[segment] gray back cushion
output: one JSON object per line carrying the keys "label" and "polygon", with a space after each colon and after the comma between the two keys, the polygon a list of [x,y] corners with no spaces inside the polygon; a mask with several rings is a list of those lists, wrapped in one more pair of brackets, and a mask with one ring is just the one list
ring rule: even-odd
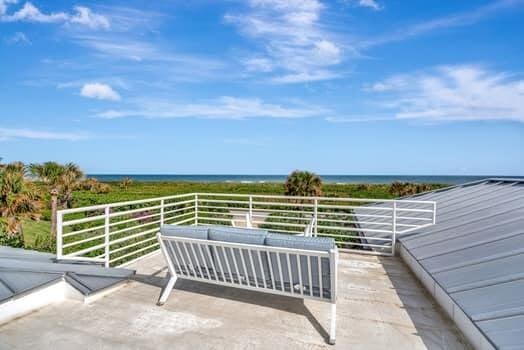
{"label": "gray back cushion", "polygon": [[268,230],[255,228],[248,228],[236,227],[228,226],[215,225],[211,226],[208,226],[210,230],[226,232],[231,233],[252,234],[262,234],[266,235],[268,234]]}
{"label": "gray back cushion", "polygon": [[216,241],[220,241],[233,243],[237,243],[259,245],[264,245],[265,240],[267,235],[267,231],[250,232],[248,233],[237,230],[231,230],[219,228],[210,228],[208,235],[209,240]]}
{"label": "gray back cushion", "polygon": [[[320,288],[319,269],[318,258],[305,255],[293,254],[289,253],[289,265],[288,262],[288,256],[284,253],[270,253],[268,257],[268,264],[272,270],[277,289],[283,289],[290,292],[292,287],[295,292],[300,292],[300,277],[304,287],[302,291],[305,294],[312,294],[317,297],[321,296],[325,298],[331,298],[331,280],[329,259],[325,258],[321,258],[322,291]],[[307,237],[270,233],[266,238],[265,245],[268,246],[307,250],[322,251],[329,251],[336,248],[334,239],[323,237]],[[308,259],[312,277],[310,281],[308,270]],[[300,262],[300,272],[299,269],[299,260]]]}
{"label": "gray back cushion", "polygon": [[265,240],[265,245],[270,246],[299,249],[307,250],[324,251],[328,251],[335,248],[335,241],[333,238],[325,237],[309,237],[297,236],[286,234],[269,233]]}
{"label": "gray back cushion", "polygon": [[203,239],[208,239],[208,228],[204,226],[193,226],[171,225],[166,224],[161,227],[160,231],[162,235],[170,236],[174,236],[186,238]]}

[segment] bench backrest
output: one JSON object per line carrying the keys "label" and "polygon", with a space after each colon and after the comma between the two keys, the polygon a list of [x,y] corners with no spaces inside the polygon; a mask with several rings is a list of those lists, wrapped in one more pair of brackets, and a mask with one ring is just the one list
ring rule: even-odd
{"label": "bench backrest", "polygon": [[249,289],[255,289],[266,292],[333,302],[336,297],[336,276],[338,253],[336,248],[325,251],[320,251],[270,246],[266,245],[255,238],[253,234],[245,233],[243,243],[209,240],[203,230],[198,229],[185,236],[157,234],[163,252],[168,262],[170,271],[179,277],[184,278]]}

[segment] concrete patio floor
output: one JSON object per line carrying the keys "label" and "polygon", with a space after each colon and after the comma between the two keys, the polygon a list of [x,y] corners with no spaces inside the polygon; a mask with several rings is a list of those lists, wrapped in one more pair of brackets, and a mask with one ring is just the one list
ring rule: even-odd
{"label": "concrete patio floor", "polygon": [[179,280],[170,298],[162,308],[155,305],[166,273],[165,264],[161,255],[157,254],[141,260],[130,267],[137,270],[137,278],[111,294],[89,304],[66,302],[49,306],[0,326],[0,349],[7,349],[212,349],[470,349],[467,341],[427,293],[399,258],[381,257],[342,253],[339,268],[337,315],[337,343],[333,347],[326,343],[329,320],[329,304],[312,301],[307,301],[190,281]]}

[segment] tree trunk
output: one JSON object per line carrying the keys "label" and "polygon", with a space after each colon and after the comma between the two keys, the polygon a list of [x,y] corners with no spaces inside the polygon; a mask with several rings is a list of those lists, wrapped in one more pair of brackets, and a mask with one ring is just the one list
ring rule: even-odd
{"label": "tree trunk", "polygon": [[52,189],[54,190],[51,190],[51,229],[50,236],[51,242],[53,242],[56,237],[57,231],[57,216],[58,196],[58,192],[56,189]]}

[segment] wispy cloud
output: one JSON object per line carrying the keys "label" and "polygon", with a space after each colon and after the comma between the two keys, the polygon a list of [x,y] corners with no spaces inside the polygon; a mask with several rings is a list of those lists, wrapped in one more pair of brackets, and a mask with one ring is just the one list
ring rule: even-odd
{"label": "wispy cloud", "polygon": [[0,16],[3,16],[7,11],[7,7],[11,4],[16,4],[18,0],[0,0]]}
{"label": "wispy cloud", "polygon": [[382,10],[383,7],[376,1],[374,0],[358,0],[358,5],[362,7],[365,7],[370,8],[376,11],[381,10]]}
{"label": "wispy cloud", "polygon": [[325,118],[326,121],[333,123],[361,123],[374,122],[387,121],[391,121],[395,120],[392,115],[381,116],[374,114],[372,115],[359,115],[337,116],[330,116]]}
{"label": "wispy cloud", "polygon": [[428,72],[419,72],[395,76],[387,79],[374,85],[374,91],[386,95],[385,100],[381,103],[396,119],[411,119],[435,121],[503,120],[508,120],[524,122],[524,79],[512,74],[504,72],[495,72],[476,65],[459,65],[457,66],[443,66],[435,68]]}
{"label": "wispy cloud", "polygon": [[272,81],[278,83],[293,83],[332,79],[340,75],[333,68],[342,61],[342,46],[334,39],[334,35],[324,29],[320,21],[321,14],[324,8],[323,4],[316,0],[249,0],[248,9],[243,13],[228,13],[224,18],[226,22],[236,25],[240,32],[247,37],[253,39],[260,47],[260,52],[252,57],[248,57],[245,61],[248,71],[273,72]]}
{"label": "wispy cloud", "polygon": [[120,95],[110,86],[106,84],[100,83],[87,83],[81,88],[80,95],[84,97],[104,100],[108,100],[117,101],[121,99]]}
{"label": "wispy cloud", "polygon": [[2,0],[0,3],[0,20],[6,22],[26,22],[49,23],[66,23],[70,25],[79,25],[88,27],[92,29],[108,29],[110,26],[110,22],[105,16],[92,12],[89,8],[81,6],[76,6],[73,13],[57,12],[44,13],[37,7],[30,2],[25,2],[23,6],[10,14],[7,14],[8,7],[11,3],[16,5],[17,1],[9,0]]}
{"label": "wispy cloud", "polygon": [[153,119],[160,118],[194,118],[227,119],[239,120],[257,118],[284,118],[288,119],[312,117],[321,115],[329,111],[321,107],[299,104],[291,105],[287,105],[268,103],[256,98],[242,98],[225,96],[217,99],[195,103],[174,103],[166,100],[150,99],[143,99],[135,101],[134,108],[118,110],[108,110],[95,115],[100,118],[111,119],[127,117],[140,117]]}
{"label": "wispy cloud", "polygon": [[59,132],[29,129],[6,128],[0,127],[0,141],[4,141],[12,139],[25,139],[48,140],[75,141],[84,140],[89,138],[88,134],[84,133],[68,132]]}
{"label": "wispy cloud", "polygon": [[524,4],[524,0],[498,0],[483,6],[481,6],[469,11],[451,14],[446,16],[426,20],[410,26],[402,27],[400,29],[372,38],[361,40],[357,46],[361,49],[367,48],[404,40],[431,32],[437,30],[471,25],[487,18],[501,11],[511,9]]}
{"label": "wispy cloud", "polygon": [[81,6],[76,6],[75,8],[76,14],[69,17],[69,22],[74,24],[78,24],[86,26],[92,29],[100,28],[104,28],[106,29],[110,27],[110,23],[108,19],[104,16],[99,14],[93,13],[89,8]]}
{"label": "wispy cloud", "polygon": [[9,44],[23,44],[28,45],[32,44],[32,43],[26,35],[22,32],[17,32],[12,35],[8,37],[5,38],[4,41]]}

